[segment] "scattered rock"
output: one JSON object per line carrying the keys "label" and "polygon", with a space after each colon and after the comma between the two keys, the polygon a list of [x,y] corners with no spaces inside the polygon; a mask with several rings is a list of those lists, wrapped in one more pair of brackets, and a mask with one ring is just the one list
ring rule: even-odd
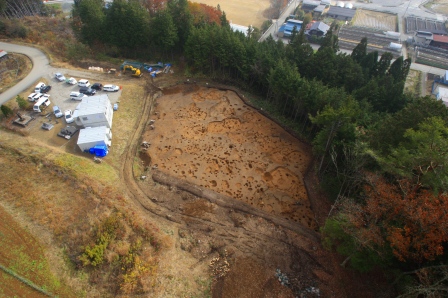
{"label": "scattered rock", "polygon": [[180,238],[185,238],[186,237],[186,233],[183,229],[179,229],[178,232],[178,234]]}
{"label": "scattered rock", "polygon": [[182,241],[181,244],[181,249],[188,252],[191,252],[192,248],[193,248],[191,243],[188,241]]}

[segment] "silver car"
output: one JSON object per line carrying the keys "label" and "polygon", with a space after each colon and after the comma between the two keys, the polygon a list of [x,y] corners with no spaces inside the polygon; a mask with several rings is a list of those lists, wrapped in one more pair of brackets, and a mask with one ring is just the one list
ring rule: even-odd
{"label": "silver car", "polygon": [[53,106],[53,111],[56,118],[60,118],[60,117],[64,116],[59,107],[57,106]]}
{"label": "silver car", "polygon": [[62,82],[66,80],[65,76],[60,73],[55,73],[55,77],[58,81]]}

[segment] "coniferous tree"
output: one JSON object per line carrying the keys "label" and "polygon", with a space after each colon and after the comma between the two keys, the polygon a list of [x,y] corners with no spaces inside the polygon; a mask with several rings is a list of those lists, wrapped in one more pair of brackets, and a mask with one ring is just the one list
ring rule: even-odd
{"label": "coniferous tree", "polygon": [[364,58],[367,54],[367,38],[365,37],[363,37],[360,42],[353,50],[351,54],[352,59],[356,61],[357,63],[361,63],[364,59]]}

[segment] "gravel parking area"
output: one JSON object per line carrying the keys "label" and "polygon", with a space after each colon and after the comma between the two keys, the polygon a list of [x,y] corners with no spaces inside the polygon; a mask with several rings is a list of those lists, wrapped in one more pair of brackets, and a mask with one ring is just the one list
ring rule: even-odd
{"label": "gravel parking area", "polygon": [[[109,75],[110,81],[104,80],[107,79],[107,75],[101,74],[96,75],[93,73],[68,70],[70,71],[59,70],[49,74],[47,78],[45,78],[48,84],[52,86],[52,88],[50,92],[47,93],[51,95],[50,99],[53,105],[59,106],[62,112],[67,109],[75,110],[76,107],[79,103],[79,101],[71,100],[69,97],[70,93],[74,91],[78,92],[80,88],[78,85],[71,85],[64,82],[60,82],[54,78],[54,73],[60,72],[67,78],[74,77],[78,81],[81,79],[88,79],[91,84],[98,82],[104,84],[115,84],[119,86],[119,83],[114,75]],[[117,92],[113,92],[97,91],[96,95],[107,94],[112,104],[117,103],[121,95],[121,90]]]}
{"label": "gravel parking area", "polygon": [[[55,78],[54,74],[58,72],[63,74],[67,78],[73,77],[78,81],[81,79],[88,79],[91,84],[98,82],[102,84],[113,84],[118,86],[128,78],[126,77],[113,74],[98,73],[90,71],[84,71],[54,68],[54,70],[38,80],[52,86],[48,93],[50,96],[51,105],[39,114],[32,111],[27,112],[30,116],[36,118],[23,129],[31,134],[34,139],[40,140],[51,146],[58,147],[66,151],[77,154],[83,154],[79,149],[76,144],[78,132],[69,140],[56,136],[66,125],[76,126],[76,123],[67,124],[64,117],[56,118],[53,112],[53,106],[58,106],[63,114],[68,109],[74,111],[80,102],[70,99],[69,94],[74,91],[79,92],[80,87],[77,85],[72,85],[59,81]],[[113,92],[97,91],[96,95],[107,94],[112,105],[119,102],[122,92],[121,88],[118,92]],[[26,99],[29,94],[33,92],[35,84],[21,94]],[[49,131],[41,128],[43,123],[50,123],[54,127]]]}

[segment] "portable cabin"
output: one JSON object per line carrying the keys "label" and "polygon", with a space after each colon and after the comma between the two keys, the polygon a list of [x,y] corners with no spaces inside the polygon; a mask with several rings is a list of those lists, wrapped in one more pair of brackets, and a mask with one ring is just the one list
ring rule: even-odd
{"label": "portable cabin", "polygon": [[111,146],[112,133],[109,127],[103,126],[98,127],[91,127],[85,128],[80,130],[78,139],[77,144],[81,151],[85,152],[89,152],[90,148],[97,146]]}
{"label": "portable cabin", "polygon": [[112,106],[107,94],[102,95],[94,96],[83,98],[81,102],[77,107],[73,114],[73,116],[78,126],[89,127],[94,127],[105,126],[112,129],[113,111]]}

